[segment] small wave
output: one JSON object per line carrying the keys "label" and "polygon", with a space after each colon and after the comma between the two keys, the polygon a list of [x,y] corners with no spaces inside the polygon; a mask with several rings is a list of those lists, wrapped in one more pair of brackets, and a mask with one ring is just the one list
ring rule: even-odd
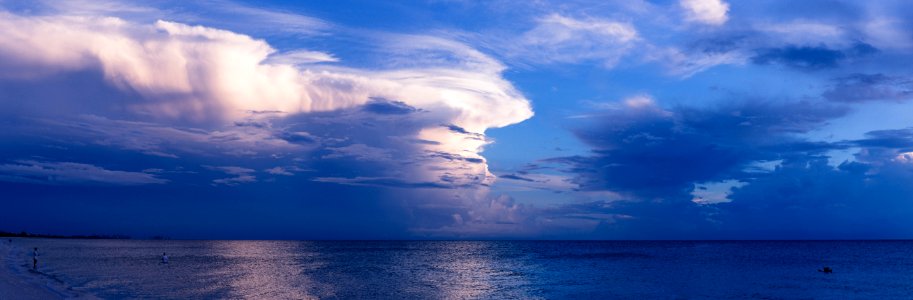
{"label": "small wave", "polygon": [[547,255],[543,258],[552,259],[629,259],[633,258],[640,259],[644,259],[653,258],[653,256],[645,253],[631,252],[598,252],[594,253],[566,253],[554,255]]}

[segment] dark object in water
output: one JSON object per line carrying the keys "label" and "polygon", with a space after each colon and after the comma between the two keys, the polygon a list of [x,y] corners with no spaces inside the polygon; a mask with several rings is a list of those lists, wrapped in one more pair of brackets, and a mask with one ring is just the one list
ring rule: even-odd
{"label": "dark object in water", "polygon": [[822,268],[817,271],[824,273],[828,273],[829,274],[833,272],[833,270],[829,267],[826,266]]}
{"label": "dark object in water", "polygon": [[39,256],[38,251],[36,246],[34,249],[33,247],[32,259],[33,257],[33,270],[37,270],[38,256]]}

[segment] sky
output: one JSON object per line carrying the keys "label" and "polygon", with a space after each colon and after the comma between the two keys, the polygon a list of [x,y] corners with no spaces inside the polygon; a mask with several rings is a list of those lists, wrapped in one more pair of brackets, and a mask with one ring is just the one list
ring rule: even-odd
{"label": "sky", "polygon": [[115,234],[200,239],[874,239],[913,238],[913,70],[913,3],[906,1],[727,1],[723,0],[609,1],[465,1],[461,0],[391,1],[18,1],[0,0],[0,223],[0,230],[64,234]]}

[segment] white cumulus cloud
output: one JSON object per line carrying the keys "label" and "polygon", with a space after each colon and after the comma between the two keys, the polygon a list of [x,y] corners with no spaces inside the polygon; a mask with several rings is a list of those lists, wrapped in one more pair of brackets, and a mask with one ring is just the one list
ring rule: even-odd
{"label": "white cumulus cloud", "polygon": [[329,62],[337,60],[330,54],[304,49],[273,56],[277,52],[265,41],[229,31],[159,20],[153,24],[138,24],[114,17],[58,16],[22,16],[0,11],[0,77],[33,78],[55,73],[88,70],[100,70],[106,81],[125,90],[139,93],[142,97],[128,104],[131,111],[160,118],[188,120],[198,122],[233,120],[244,116],[247,111],[280,111],[292,113],[334,110],[362,105],[373,97],[396,99],[414,107],[432,109],[448,119],[444,121],[477,131],[518,123],[532,115],[529,103],[512,85],[500,76],[501,67],[470,69],[459,66],[424,68],[419,67],[378,71],[340,67],[304,68],[297,66],[302,60]]}
{"label": "white cumulus cloud", "polygon": [[723,25],[728,19],[729,4],[721,0],[681,0],[680,4],[685,11],[685,16],[687,21],[714,25]]}

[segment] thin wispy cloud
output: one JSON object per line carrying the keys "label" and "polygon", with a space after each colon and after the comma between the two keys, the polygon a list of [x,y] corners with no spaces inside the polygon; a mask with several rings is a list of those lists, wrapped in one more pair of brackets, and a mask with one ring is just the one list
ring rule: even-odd
{"label": "thin wispy cloud", "polygon": [[163,184],[168,183],[168,180],[158,178],[154,173],[113,170],[89,164],[70,162],[38,161],[34,160],[19,160],[12,163],[0,165],[0,181],[30,183],[54,185],[80,185],[84,184],[95,185],[130,185]]}

